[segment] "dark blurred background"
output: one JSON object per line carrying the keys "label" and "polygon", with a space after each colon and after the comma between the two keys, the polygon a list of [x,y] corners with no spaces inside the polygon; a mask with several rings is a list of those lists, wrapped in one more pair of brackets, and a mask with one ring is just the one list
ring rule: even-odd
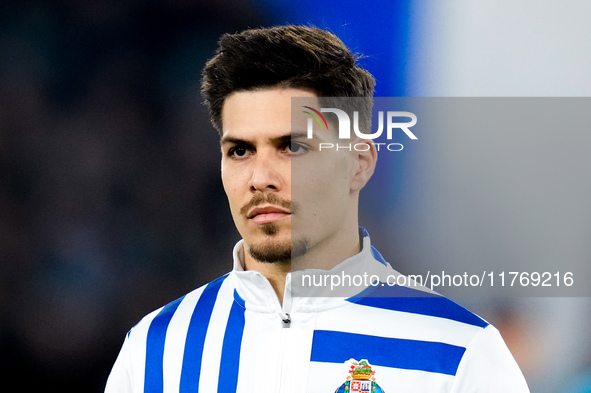
{"label": "dark blurred background", "polygon": [[142,0],[90,1],[2,1],[0,8],[0,373],[5,381],[18,381],[19,390],[100,392],[127,330],[145,314],[231,269],[231,247],[239,238],[233,226],[219,176],[218,136],[209,123],[199,95],[200,71],[222,33],[268,24],[264,10],[247,1],[146,1]]}

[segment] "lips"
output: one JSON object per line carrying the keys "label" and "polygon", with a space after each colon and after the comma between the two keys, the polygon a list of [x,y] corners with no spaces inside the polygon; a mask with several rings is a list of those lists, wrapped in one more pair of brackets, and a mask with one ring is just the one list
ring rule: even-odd
{"label": "lips", "polygon": [[291,212],[288,210],[280,207],[274,206],[259,206],[254,208],[247,213],[247,218],[258,224],[271,223],[287,217],[291,215]]}

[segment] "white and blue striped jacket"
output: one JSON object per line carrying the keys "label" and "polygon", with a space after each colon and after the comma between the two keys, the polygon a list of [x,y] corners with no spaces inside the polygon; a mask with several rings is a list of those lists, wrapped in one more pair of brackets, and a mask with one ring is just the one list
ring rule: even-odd
{"label": "white and blue striped jacket", "polygon": [[[257,271],[243,271],[242,242],[234,248],[234,268],[232,272],[147,315],[128,334],[107,382],[105,393],[189,393],[238,392],[242,393],[315,392],[321,393],[341,391],[354,392],[354,384],[344,388],[349,372],[347,361],[366,359],[375,371],[375,393],[382,391],[390,393],[529,392],[525,380],[497,330],[481,318],[449,300],[436,294],[409,287],[371,286],[354,297],[293,297],[288,289],[281,304],[267,279]],[[396,273],[370,244],[369,236],[365,236],[362,251],[333,269],[335,274],[344,269],[350,274],[365,272],[383,277]],[[295,276],[287,276],[287,288]]]}

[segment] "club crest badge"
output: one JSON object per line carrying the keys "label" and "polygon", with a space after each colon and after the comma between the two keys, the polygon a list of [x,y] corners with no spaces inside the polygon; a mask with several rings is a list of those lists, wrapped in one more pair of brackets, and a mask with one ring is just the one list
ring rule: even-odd
{"label": "club crest badge", "polygon": [[349,368],[346,380],[334,393],[383,393],[383,391],[377,383],[375,376],[376,372],[365,358],[358,362],[354,359],[350,359],[349,361],[345,362]]}

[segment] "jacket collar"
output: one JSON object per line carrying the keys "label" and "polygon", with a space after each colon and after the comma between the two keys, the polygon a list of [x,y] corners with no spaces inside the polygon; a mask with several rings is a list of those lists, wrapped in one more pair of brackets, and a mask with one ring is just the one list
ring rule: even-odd
{"label": "jacket collar", "polygon": [[345,260],[329,270],[309,269],[288,273],[286,279],[286,288],[282,305],[279,300],[269,281],[259,272],[254,270],[244,271],[244,254],[243,239],[235,245],[233,252],[234,266],[231,277],[237,293],[246,308],[260,312],[277,312],[281,313],[310,312],[316,312],[345,305],[345,300],[356,295],[365,290],[376,280],[382,281],[384,276],[393,272],[391,267],[371,244],[369,234],[364,228],[360,228],[360,234],[362,238],[362,248],[359,253]]}

